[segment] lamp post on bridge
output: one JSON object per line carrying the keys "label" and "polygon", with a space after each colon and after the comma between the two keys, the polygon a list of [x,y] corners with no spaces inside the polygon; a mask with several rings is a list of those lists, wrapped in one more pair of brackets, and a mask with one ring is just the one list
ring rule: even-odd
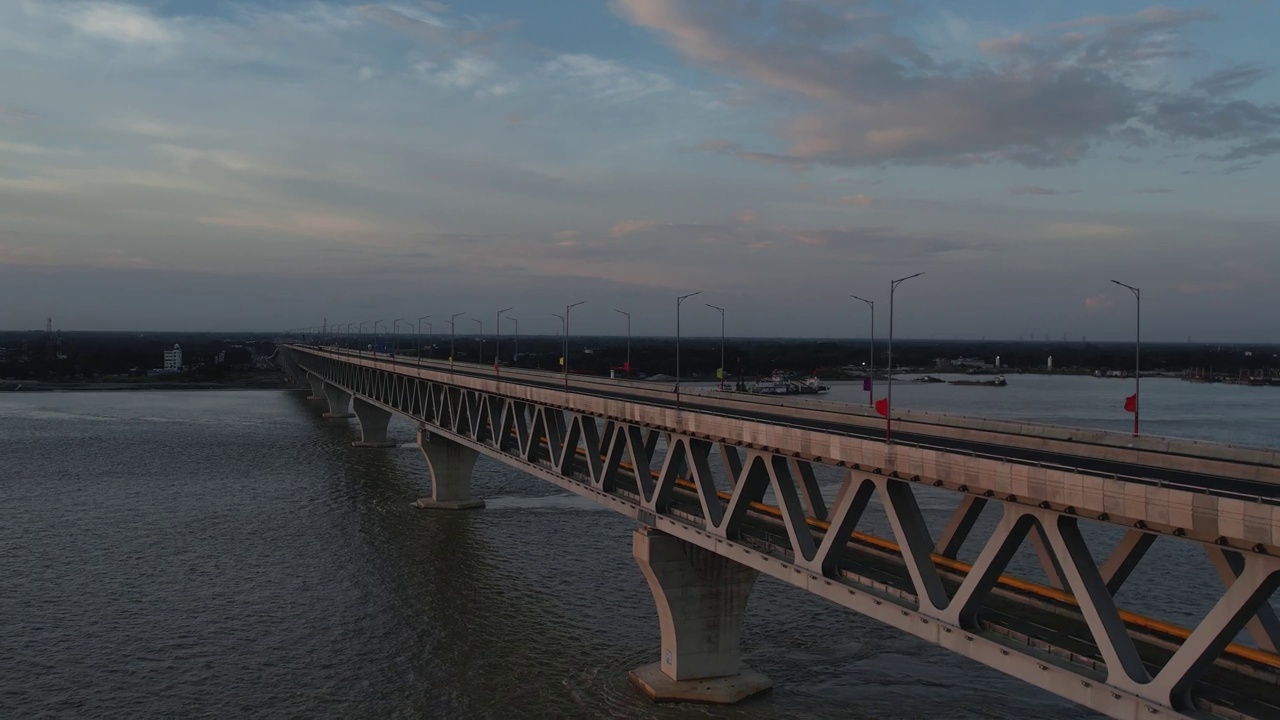
{"label": "lamp post on bridge", "polygon": [[1136,302],[1135,354],[1135,392],[1133,398],[1133,409],[1134,417],[1133,436],[1137,437],[1139,433],[1139,419],[1140,399],[1139,395],[1140,385],[1140,325],[1141,311],[1140,292],[1139,288],[1112,279],[1113,283],[1129,289],[1134,295]]}
{"label": "lamp post on bridge", "polygon": [[483,361],[483,323],[481,319],[473,318],[473,322],[476,322],[478,326],[478,346],[477,365]]}
{"label": "lamp post on bridge", "polygon": [[680,340],[681,334],[680,311],[683,301],[691,297],[701,294],[702,290],[677,297],[677,323],[676,346],[676,379],[675,383],[676,407],[678,410],[680,406],[681,379],[680,364]]}
{"label": "lamp post on bridge", "polygon": [[[422,316],[417,319],[417,336],[418,334],[417,343],[416,355],[419,365],[421,360],[422,338],[422,330],[423,320],[433,317],[430,315]],[[427,327],[431,327],[429,323]]]}
{"label": "lamp post on bridge", "polygon": [[567,305],[564,317],[564,382],[566,393],[568,390],[569,358],[569,320],[571,310],[575,307],[585,303],[587,301],[581,301]]}
{"label": "lamp post on bridge", "polygon": [[500,348],[501,326],[502,314],[514,308],[508,307],[497,311],[495,318],[495,350],[494,363],[495,377],[500,376]]}
{"label": "lamp post on bridge", "polygon": [[373,323],[373,354],[376,358],[376,354],[378,335],[378,324],[382,322],[385,326],[385,321],[375,320]]}
{"label": "lamp post on bridge", "polygon": [[518,330],[518,318],[508,316],[504,319],[513,322],[514,328],[514,332],[513,337],[514,341],[513,364],[514,365],[519,354],[518,349],[518,341],[519,337]]}
{"label": "lamp post on bridge", "polygon": [[406,318],[397,318],[392,321],[392,336],[391,355],[396,357],[398,348],[398,322],[403,320]]}
{"label": "lamp post on bridge", "polygon": [[869,396],[869,404],[874,407],[874,336],[875,320],[874,301],[868,300],[855,295],[850,295],[851,298],[864,302],[870,307],[870,334],[869,367],[867,381],[866,383]]}
{"label": "lamp post on bridge", "polygon": [[454,368],[455,356],[456,319],[456,318],[466,314],[467,313],[456,313],[449,319],[450,327],[450,348],[449,363],[450,371],[452,374]]}
{"label": "lamp post on bridge", "polygon": [[725,309],[721,307],[706,303],[707,306],[718,311],[721,316],[721,323],[720,366],[718,371],[720,382],[720,390],[724,391],[725,367]]}
{"label": "lamp post on bridge", "polygon": [[357,340],[358,344],[357,350],[359,355],[363,356],[364,342],[363,338],[364,334],[364,327],[367,323],[367,321],[363,321],[358,324],[358,336]]}
{"label": "lamp post on bridge", "polygon": [[888,372],[886,405],[885,409],[886,425],[886,445],[891,441],[892,385],[893,378],[892,347],[894,324],[894,294],[898,285],[908,280],[925,274],[923,272],[891,281],[890,304],[890,319],[888,350]]}
{"label": "lamp post on bridge", "polygon": [[562,339],[561,347],[562,353],[560,357],[560,365],[564,366],[565,359],[563,354],[564,350],[564,346],[565,316],[555,313],[549,313],[553,316],[559,319],[561,324],[561,330],[560,334]]}
{"label": "lamp post on bridge", "polygon": [[624,371],[628,380],[630,376],[631,337],[631,313],[626,311],[615,309],[615,312],[619,313],[625,317],[626,321],[626,334],[627,338],[626,347],[626,355],[624,363]]}

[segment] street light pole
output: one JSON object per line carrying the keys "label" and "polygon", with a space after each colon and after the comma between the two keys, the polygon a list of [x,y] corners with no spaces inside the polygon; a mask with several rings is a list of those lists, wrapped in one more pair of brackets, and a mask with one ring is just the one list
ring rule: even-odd
{"label": "street light pole", "polygon": [[500,333],[502,314],[514,308],[509,307],[497,311],[495,321],[495,358],[494,362],[495,376],[498,376],[500,372],[500,341],[501,331]]}
{"label": "street light pole", "polygon": [[456,318],[466,314],[467,313],[454,313],[449,320],[450,326],[450,351],[449,360],[450,372],[452,373],[454,367],[455,357]]}
{"label": "street light pole", "polygon": [[615,312],[622,314],[626,320],[626,333],[627,337],[626,350],[626,358],[624,364],[624,371],[628,380],[630,376],[631,335],[631,330],[630,326],[631,320],[631,315],[629,312],[615,309]]}
{"label": "street light pole", "polygon": [[479,335],[478,340],[479,344],[478,348],[477,363],[478,364],[483,362],[483,323],[481,319],[473,318],[473,322],[477,322]]}
{"label": "street light pole", "polygon": [[1116,284],[1131,290],[1135,297],[1136,303],[1135,357],[1135,382],[1134,405],[1134,423],[1133,434],[1136,438],[1139,434],[1139,419],[1140,399],[1139,395],[1140,383],[1140,324],[1141,314],[1140,289],[1115,280],[1111,281]]}
{"label": "street light pole", "polygon": [[720,380],[720,390],[723,391],[725,384],[725,361],[725,309],[708,303],[707,306],[718,311],[721,315],[721,325],[720,366],[719,370]]}
{"label": "street light pole", "polygon": [[870,362],[868,374],[868,380],[869,404],[874,407],[874,355],[875,321],[874,302],[855,295],[850,295],[850,297],[866,303],[870,309],[871,321],[870,340]]}
{"label": "street light pole", "polygon": [[565,360],[563,353],[564,351],[565,316],[555,313],[551,313],[553,316],[558,318],[561,322],[562,350],[562,354],[560,358],[560,363],[563,367]]}
{"label": "street light pole", "polygon": [[364,343],[363,339],[364,331],[364,327],[368,321],[358,323],[358,355],[363,355]]}
{"label": "street light pole", "polygon": [[701,294],[702,290],[677,297],[677,324],[676,347],[676,380],[675,384],[676,402],[676,408],[679,409],[680,405],[680,380],[681,376],[680,369],[680,340],[681,334],[680,309],[683,301],[688,298]]}
{"label": "street light pole", "polygon": [[892,347],[894,324],[894,294],[898,285],[910,279],[920,276],[923,272],[891,281],[890,304],[890,321],[888,351],[888,373],[886,407],[886,445],[891,441],[892,388],[893,376]]}
{"label": "street light pole", "polygon": [[374,334],[373,343],[373,354],[376,358],[376,348],[378,336],[378,324],[384,321],[376,320],[373,323],[373,336]]}
{"label": "street light pole", "polygon": [[507,317],[506,320],[513,322],[514,328],[513,338],[514,340],[513,365],[514,364],[519,355],[518,348],[518,341],[519,337],[518,330],[518,318],[511,317]]}
{"label": "street light pole", "polygon": [[406,318],[398,318],[393,320],[392,328],[393,330],[392,346],[391,353],[395,357],[398,349],[398,322]]}
{"label": "street light pole", "polygon": [[431,317],[431,315],[422,316],[417,319],[417,326],[418,333],[416,354],[419,364],[421,360],[422,338],[422,321]]}
{"label": "street light pole", "polygon": [[566,393],[568,390],[569,356],[569,325],[570,313],[573,308],[586,302],[587,301],[579,301],[579,302],[567,305],[564,317],[564,380]]}

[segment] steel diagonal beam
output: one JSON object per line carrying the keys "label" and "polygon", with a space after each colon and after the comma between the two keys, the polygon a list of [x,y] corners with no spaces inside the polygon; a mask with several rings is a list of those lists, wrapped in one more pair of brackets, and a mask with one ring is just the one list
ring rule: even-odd
{"label": "steel diagonal beam", "polygon": [[[1261,604],[1252,618],[1248,621],[1247,630],[1260,649],[1275,653],[1280,645],[1280,621],[1273,607],[1268,604]],[[1245,569],[1245,559],[1241,553],[1214,546],[1204,546],[1215,569],[1225,586],[1231,586]]]}
{"label": "steel diagonal beam", "polygon": [[950,518],[948,524],[934,546],[934,552],[944,557],[955,559],[987,503],[985,498],[975,495],[965,495]]}
{"label": "steel diagonal beam", "polygon": [[645,498],[645,506],[659,512],[665,511],[678,481],[684,473],[687,447],[685,438],[677,436],[668,438],[667,447],[659,475],[657,484],[651,495]]}
{"label": "steel diagonal beam", "polygon": [[724,471],[730,485],[735,485],[742,474],[743,466],[742,460],[737,447],[729,443],[723,442],[720,443],[721,457],[724,467]]}
{"label": "steel diagonal beam", "polygon": [[[600,481],[603,465],[602,457],[605,453],[605,448],[602,443],[601,431],[594,416],[580,415],[576,418],[580,427],[579,431],[585,448],[584,458],[586,462],[587,471],[592,483],[598,485]],[[607,435],[612,435],[613,421],[606,423],[605,431]]]}
{"label": "steel diagonal beam", "polygon": [[651,453],[647,437],[656,437],[656,433],[651,432],[647,435],[639,426],[629,425],[625,429],[628,450],[638,490],[642,498],[648,499],[652,497],[654,492],[654,481],[649,472]]}
{"label": "steel diagonal beam", "polygon": [[848,544],[851,535],[877,489],[875,483],[869,479],[855,480],[851,471],[843,482],[835,500],[831,516],[833,521],[823,536],[814,558],[808,565],[811,570],[827,577],[836,576],[840,558]]}
{"label": "steel diagonal beam", "polygon": [[877,480],[882,502],[914,585],[921,611],[937,613],[945,609],[949,601],[940,577],[931,557],[933,542],[911,487],[905,481],[882,478]]}
{"label": "steel diagonal beam", "polygon": [[1213,663],[1231,641],[1275,591],[1280,582],[1280,566],[1274,558],[1258,555],[1244,559],[1241,571],[1223,595],[1161,671],[1152,684],[1159,701],[1177,709],[1192,708],[1189,692],[1192,685]]}
{"label": "steel diagonal beam", "polygon": [[597,477],[595,484],[598,489],[607,493],[613,492],[617,484],[617,477],[622,458],[626,454],[628,441],[626,433],[629,426],[619,425],[613,425],[612,431],[606,433],[606,441],[609,449],[604,465]]}
{"label": "steel diagonal beam", "polygon": [[749,451],[744,462],[744,468],[735,486],[721,525],[716,529],[719,536],[731,539],[739,536],[742,523],[748,512],[752,503],[761,500],[771,481],[765,454],[758,451]]}
{"label": "steel diagonal beam", "polygon": [[779,455],[770,455],[768,469],[770,478],[782,515],[797,563],[814,560],[817,549],[807,522],[804,507],[795,481],[791,475],[787,458]]}
{"label": "steel diagonal beam", "polygon": [[721,525],[724,513],[724,506],[718,494],[711,471],[709,459],[714,444],[708,440],[688,439],[686,443],[688,450],[688,464],[691,478],[695,485],[708,530]]}
{"label": "steel diagonal beam", "polygon": [[531,423],[529,427],[530,433],[523,457],[527,461],[533,463],[539,463],[542,450],[546,445],[548,441],[545,419],[543,409],[537,406],[532,406],[531,413]]}
{"label": "steel diagonal beam", "polygon": [[1049,512],[1028,510],[1035,513],[1044,529],[1053,552],[1057,557],[1073,594],[1088,625],[1108,671],[1107,683],[1139,693],[1140,687],[1151,679],[1117,610],[1115,604],[1080,532],[1076,518]]}
{"label": "steel diagonal beam", "polygon": [[996,584],[1028,533],[1040,524],[1033,516],[1024,514],[1015,506],[1003,504],[1001,520],[951,600],[943,617],[947,621],[964,628],[977,631],[978,627],[976,615],[982,603]]}
{"label": "steel diagonal beam", "polygon": [[558,457],[554,463],[560,474],[567,476],[572,475],[573,465],[577,457],[577,452],[582,434],[582,425],[589,419],[593,424],[595,420],[579,415],[570,415],[567,432],[564,434]]}
{"label": "steel diagonal beam", "polygon": [[1135,530],[1128,530],[1101,568],[1101,574],[1109,592],[1115,596],[1157,538],[1156,534]]}
{"label": "steel diagonal beam", "polygon": [[797,458],[792,460],[792,466],[799,481],[801,496],[804,502],[804,506],[809,516],[822,521],[828,520],[826,504],[816,479],[812,463]]}
{"label": "steel diagonal beam", "polygon": [[1055,589],[1064,590],[1066,586],[1061,567],[1059,562],[1051,550],[1043,527],[1037,524],[1030,534],[1031,543],[1042,569],[1046,576],[1049,586]]}

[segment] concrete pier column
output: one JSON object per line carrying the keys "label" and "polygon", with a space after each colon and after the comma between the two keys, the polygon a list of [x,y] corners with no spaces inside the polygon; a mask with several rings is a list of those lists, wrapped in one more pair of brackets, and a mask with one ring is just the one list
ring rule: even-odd
{"label": "concrete pier column", "polygon": [[387,441],[386,431],[391,417],[391,412],[360,397],[354,397],[352,405],[361,429],[361,439],[352,443],[353,447],[362,448],[384,448],[395,447],[396,443]]}
{"label": "concrete pier column", "polygon": [[325,383],[323,389],[329,405],[329,411],[323,414],[323,418],[349,418],[353,416],[350,410],[352,395],[346,390],[335,385]]}
{"label": "concrete pier column", "polygon": [[633,555],[646,578],[656,602],[661,630],[661,661],[631,671],[629,681],[656,702],[734,703],[772,688],[770,679],[743,664],[740,658],[740,632],[749,595],[758,575],[757,571],[647,526],[633,532]]}
{"label": "concrete pier column", "polygon": [[469,480],[478,455],[476,450],[438,434],[433,434],[427,430],[418,430],[417,442],[423,453],[432,476],[432,493],[430,497],[418,499],[415,504],[418,508],[459,510],[483,508],[485,501],[469,496]]}
{"label": "concrete pier column", "polygon": [[317,401],[325,399],[324,384],[323,379],[318,376],[311,373],[306,373],[305,378],[310,387],[310,393],[307,399]]}

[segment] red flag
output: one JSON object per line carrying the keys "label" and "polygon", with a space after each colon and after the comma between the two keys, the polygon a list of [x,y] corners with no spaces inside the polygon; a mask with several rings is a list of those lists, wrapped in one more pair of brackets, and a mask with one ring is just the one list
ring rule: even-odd
{"label": "red flag", "polygon": [[1138,396],[1136,392],[1135,394],[1127,397],[1124,403],[1124,410],[1131,413],[1137,413],[1137,404]]}
{"label": "red flag", "polygon": [[888,400],[884,398],[875,401],[875,409],[877,413],[883,416],[888,416]]}

